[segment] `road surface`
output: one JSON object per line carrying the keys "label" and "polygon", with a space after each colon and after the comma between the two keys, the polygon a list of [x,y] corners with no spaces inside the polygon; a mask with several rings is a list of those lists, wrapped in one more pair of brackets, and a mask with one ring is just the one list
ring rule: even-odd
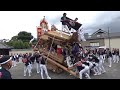
{"label": "road surface", "polygon": [[[24,77],[23,75],[24,65],[22,62],[19,62],[16,67],[12,67],[10,70],[11,74],[12,74],[12,78],[15,79],[41,79],[40,73],[39,75],[36,71],[36,65],[33,66],[33,68],[32,73],[30,78],[27,73],[27,76]],[[110,69],[108,66],[108,62],[106,61],[104,65],[106,70],[106,73],[103,74],[98,76],[91,76],[92,79],[120,79],[120,62],[118,63],[113,63],[112,67]],[[49,75],[52,79],[77,79],[75,77],[70,75],[69,73],[65,72],[64,72],[60,74],[55,73],[51,71],[48,71]]]}

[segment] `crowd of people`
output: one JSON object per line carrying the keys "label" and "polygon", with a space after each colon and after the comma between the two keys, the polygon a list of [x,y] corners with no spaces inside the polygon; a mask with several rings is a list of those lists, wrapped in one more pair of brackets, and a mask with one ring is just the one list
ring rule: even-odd
{"label": "crowd of people", "polygon": [[100,50],[100,48],[91,50],[92,49],[83,49],[79,43],[74,43],[72,46],[71,50],[69,47],[70,46],[65,46],[67,47],[63,49],[64,60],[66,61],[68,68],[69,69],[77,68],[75,70],[77,71],[75,72],[79,74],[79,78],[82,79],[84,75],[85,76],[88,77],[90,80],[90,72],[94,74],[95,75],[101,75],[101,74],[106,72],[105,68],[104,67],[104,62],[107,61],[108,61],[109,65],[107,66],[112,67],[112,63],[118,63],[119,61],[119,49],[114,49],[114,47],[111,51],[109,48],[105,49],[101,48]]}
{"label": "crowd of people", "polygon": [[[104,64],[105,60],[108,60],[109,64],[109,65],[107,66],[112,67],[112,63],[118,63],[119,61],[119,49],[114,49],[114,47],[111,51],[109,48],[105,49],[98,49],[100,48],[92,50],[90,49],[83,49],[79,43],[76,42],[71,45],[66,45],[63,49],[62,53],[64,57],[64,59],[68,67],[68,69],[77,68],[75,69],[78,74],[79,72],[79,78],[82,79],[84,75],[89,78],[90,78],[90,72],[91,70],[94,74],[95,75],[101,75],[101,74],[106,72],[105,67],[104,69]],[[86,41],[84,35],[84,34],[81,28],[82,24],[78,23],[78,18],[75,18],[75,20],[73,20],[69,18],[68,18],[66,13],[65,12],[61,18],[62,28],[63,32],[65,30],[69,31],[70,35],[72,35],[71,32],[72,29],[76,30],[76,31],[78,35],[78,40],[81,41]],[[71,47],[73,48],[70,48]]]}
{"label": "crowd of people", "polygon": [[[61,47],[60,46],[60,50],[56,50],[58,49],[58,45],[54,45],[54,42],[52,46],[51,45],[46,49],[51,52],[54,52],[59,53],[56,51],[60,51],[59,54],[62,54],[64,57],[64,61],[66,64],[66,68],[67,66],[68,70],[70,69],[76,72],[81,80],[82,78],[83,80],[83,76],[89,79],[91,79],[91,74],[96,75],[100,75],[106,72],[105,68],[104,67],[104,62],[108,61],[109,63],[108,67],[112,67],[112,63],[118,63],[120,58],[119,51],[119,49],[113,48],[112,50],[108,48],[106,49],[93,49],[95,50],[88,49],[84,49],[78,42],[74,42],[74,43],[70,45],[66,45],[61,51]],[[0,79],[11,79],[11,75],[9,71],[8,70],[12,67],[16,67],[18,62],[22,61],[24,64],[24,76],[26,76],[28,72],[28,76],[31,76],[34,63],[35,65],[36,63],[36,72],[39,73],[40,73],[42,79],[44,79],[44,77],[43,73],[44,71],[47,78],[47,79],[51,79],[51,78],[48,73],[46,65],[47,58],[44,57],[44,53],[35,52],[35,53],[16,54],[12,54],[9,56],[4,55],[0,55]],[[68,18],[66,13],[64,13],[60,20],[62,24],[61,37],[63,37],[62,34],[63,30],[65,33],[67,29],[67,32],[69,32],[69,35],[72,36],[73,30],[77,32],[78,36],[78,40],[81,41],[86,41],[84,35],[84,34],[81,28],[82,24],[77,22],[78,20],[78,18],[76,18],[73,20],[69,18]]]}
{"label": "crowd of people", "polygon": [[18,64],[15,63],[20,62],[20,59],[24,64],[24,75],[25,77],[28,72],[28,76],[31,76],[32,71],[34,63],[36,65],[36,69],[37,73],[40,73],[41,74],[41,78],[44,79],[44,77],[43,73],[45,72],[45,74],[47,77],[47,79],[51,79],[51,78],[48,74],[48,72],[46,66],[46,58],[43,57],[43,53],[36,52],[34,53],[17,54],[12,54],[14,55],[11,54],[13,65],[12,67],[14,67]]}
{"label": "crowd of people", "polygon": [[12,67],[13,67],[17,66],[17,62],[18,64],[21,59],[22,61],[22,56],[24,56],[20,53],[21,54],[16,53],[18,54],[12,54],[12,52],[10,56],[12,57]]}
{"label": "crowd of people", "polygon": [[[119,53],[119,49],[115,49],[114,47],[111,51],[108,47],[107,49],[99,48],[91,50],[92,49],[86,49],[82,48],[80,44],[76,42],[72,46],[72,48],[71,48],[68,46],[64,47],[62,51],[62,53],[64,57],[64,62],[65,62],[68,69],[68,70],[70,69],[74,71],[78,74],[80,79],[86,78],[91,79],[91,74],[96,75],[100,75],[106,72],[105,67],[104,69],[104,64],[107,60],[108,64],[108,67],[112,67],[112,63],[119,63],[119,57],[120,57]],[[2,69],[1,68],[2,67],[8,67],[10,70],[10,67],[15,67],[17,62],[20,62],[21,59],[24,64],[24,76],[26,76],[28,72],[28,76],[31,76],[34,63],[36,66],[36,73],[40,73],[42,79],[44,79],[44,73],[43,73],[44,71],[47,78],[47,79],[51,79],[51,78],[48,73],[46,65],[46,59],[48,58],[44,58],[44,53],[34,52],[36,53],[15,54],[10,54],[12,55],[5,57],[7,56],[2,55],[0,56],[0,71],[1,71],[6,71]],[[8,71],[9,77],[8,79],[12,77]],[[12,65],[11,62],[9,60],[11,59],[12,61]],[[0,76],[2,75],[1,72],[0,72]]]}

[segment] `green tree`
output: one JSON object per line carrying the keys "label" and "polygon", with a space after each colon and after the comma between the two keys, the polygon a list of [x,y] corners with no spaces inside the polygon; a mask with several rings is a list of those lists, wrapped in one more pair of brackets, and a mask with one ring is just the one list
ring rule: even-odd
{"label": "green tree", "polygon": [[35,38],[32,42],[33,45],[37,44],[37,39]]}
{"label": "green tree", "polygon": [[[17,36],[13,36],[9,42],[6,42],[6,44],[15,48],[16,49],[27,49],[31,47],[32,45],[29,43],[32,38],[33,38],[32,34],[25,31],[20,31],[22,32],[19,32]],[[32,42],[36,43],[36,39],[35,41]]]}
{"label": "green tree", "polygon": [[14,36],[10,39],[13,40],[17,40],[18,36]]}
{"label": "green tree", "polygon": [[19,46],[21,47],[18,48],[23,49],[24,49],[24,44],[22,40],[17,41],[19,42]]}
{"label": "green tree", "polygon": [[30,48],[30,44],[28,42],[24,42],[24,48],[26,49]]}
{"label": "green tree", "polygon": [[22,40],[24,42],[28,42],[33,38],[32,34],[25,31],[21,31],[20,33],[19,31],[17,38],[18,40]]}
{"label": "green tree", "polygon": [[13,41],[13,47],[16,49],[20,49],[19,41]]}
{"label": "green tree", "polygon": [[13,46],[13,41],[9,40],[11,41],[5,43],[8,44],[6,45]]}

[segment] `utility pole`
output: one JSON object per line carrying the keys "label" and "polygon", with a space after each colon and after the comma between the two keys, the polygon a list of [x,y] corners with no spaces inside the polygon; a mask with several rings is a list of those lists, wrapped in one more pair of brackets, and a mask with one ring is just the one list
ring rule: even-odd
{"label": "utility pole", "polygon": [[108,34],[109,44],[109,48],[111,51],[110,42],[110,31],[108,26]]}

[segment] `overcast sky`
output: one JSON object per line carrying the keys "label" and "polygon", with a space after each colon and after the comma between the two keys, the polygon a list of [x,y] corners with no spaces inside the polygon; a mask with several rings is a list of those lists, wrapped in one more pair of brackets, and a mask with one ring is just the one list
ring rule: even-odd
{"label": "overcast sky", "polygon": [[85,34],[86,33],[88,32],[89,34],[92,33],[100,28],[106,30],[107,30],[108,27],[110,27],[111,31],[112,32],[114,28],[114,31],[118,32],[120,28],[120,12],[118,11],[0,11],[0,39],[11,39],[11,37],[17,35],[20,31],[24,31],[31,32],[32,34],[35,38],[37,37],[36,26],[39,26],[39,24],[44,15],[49,24],[49,27],[50,29],[52,24],[56,25],[57,28],[61,30],[61,24],[60,19],[63,13],[66,12],[68,17],[72,19],[78,18],[78,22],[82,23],[83,24],[82,26],[84,30]]}

